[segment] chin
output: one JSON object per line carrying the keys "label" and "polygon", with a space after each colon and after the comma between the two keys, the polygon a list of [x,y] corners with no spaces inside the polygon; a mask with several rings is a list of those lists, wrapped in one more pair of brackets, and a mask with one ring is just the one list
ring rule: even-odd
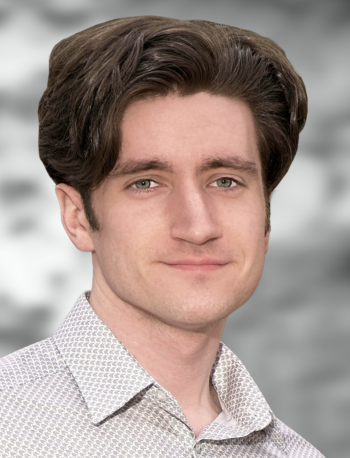
{"label": "chin", "polygon": [[169,305],[167,308],[169,312],[166,320],[170,325],[187,329],[191,328],[196,329],[204,328],[227,318],[231,313],[242,305],[241,303],[235,303],[225,301],[227,300],[210,299],[206,298],[202,300],[198,300],[198,297],[196,301],[187,301],[179,307],[180,301],[175,301],[173,306]]}

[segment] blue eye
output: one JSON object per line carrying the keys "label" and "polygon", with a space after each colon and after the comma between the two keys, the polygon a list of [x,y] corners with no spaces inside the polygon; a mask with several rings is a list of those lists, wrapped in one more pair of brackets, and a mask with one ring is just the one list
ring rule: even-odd
{"label": "blue eye", "polygon": [[215,181],[218,187],[222,187],[227,188],[231,187],[233,183],[235,186],[236,182],[231,178],[228,178],[224,177]]}
{"label": "blue eye", "polygon": [[137,189],[146,189],[151,187],[151,180],[138,180],[140,181],[136,181],[134,184]]}

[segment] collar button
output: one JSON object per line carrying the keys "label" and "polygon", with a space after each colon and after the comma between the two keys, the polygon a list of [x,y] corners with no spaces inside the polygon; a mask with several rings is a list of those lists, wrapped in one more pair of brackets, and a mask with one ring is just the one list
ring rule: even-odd
{"label": "collar button", "polygon": [[159,389],[157,389],[156,393],[155,393],[158,400],[162,402],[164,402],[167,400],[167,396],[166,393]]}

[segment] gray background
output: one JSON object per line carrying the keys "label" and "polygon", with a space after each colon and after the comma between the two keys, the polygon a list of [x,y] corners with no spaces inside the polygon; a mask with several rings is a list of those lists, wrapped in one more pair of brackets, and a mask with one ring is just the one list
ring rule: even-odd
{"label": "gray background", "polygon": [[350,454],[350,311],[349,307],[350,241],[350,105],[349,88],[350,2],[334,0],[200,0],[139,1],[133,0],[7,0],[0,2],[0,123],[0,357],[48,336],[55,331],[82,290],[90,289],[92,273],[89,254],[78,252],[69,241],[61,226],[53,184],[46,174],[37,154],[37,104],[46,84],[49,54],[56,41],[94,24],[118,17],[151,14],[187,19],[206,19],[252,30],[276,40],[304,79],[309,95],[309,119],[301,137],[299,152],[287,176],[272,197],[272,230],[270,247],[262,280],[251,300],[228,319],[223,339],[243,361],[257,382],[277,416],[315,445],[329,458],[348,458]]}

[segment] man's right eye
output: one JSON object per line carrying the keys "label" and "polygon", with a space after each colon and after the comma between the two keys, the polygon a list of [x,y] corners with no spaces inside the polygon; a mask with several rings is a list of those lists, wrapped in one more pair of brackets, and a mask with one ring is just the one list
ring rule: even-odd
{"label": "man's right eye", "polygon": [[145,189],[153,188],[157,186],[157,184],[155,181],[148,179],[142,179],[144,180],[139,180],[133,183],[132,186],[133,187],[140,190]]}

